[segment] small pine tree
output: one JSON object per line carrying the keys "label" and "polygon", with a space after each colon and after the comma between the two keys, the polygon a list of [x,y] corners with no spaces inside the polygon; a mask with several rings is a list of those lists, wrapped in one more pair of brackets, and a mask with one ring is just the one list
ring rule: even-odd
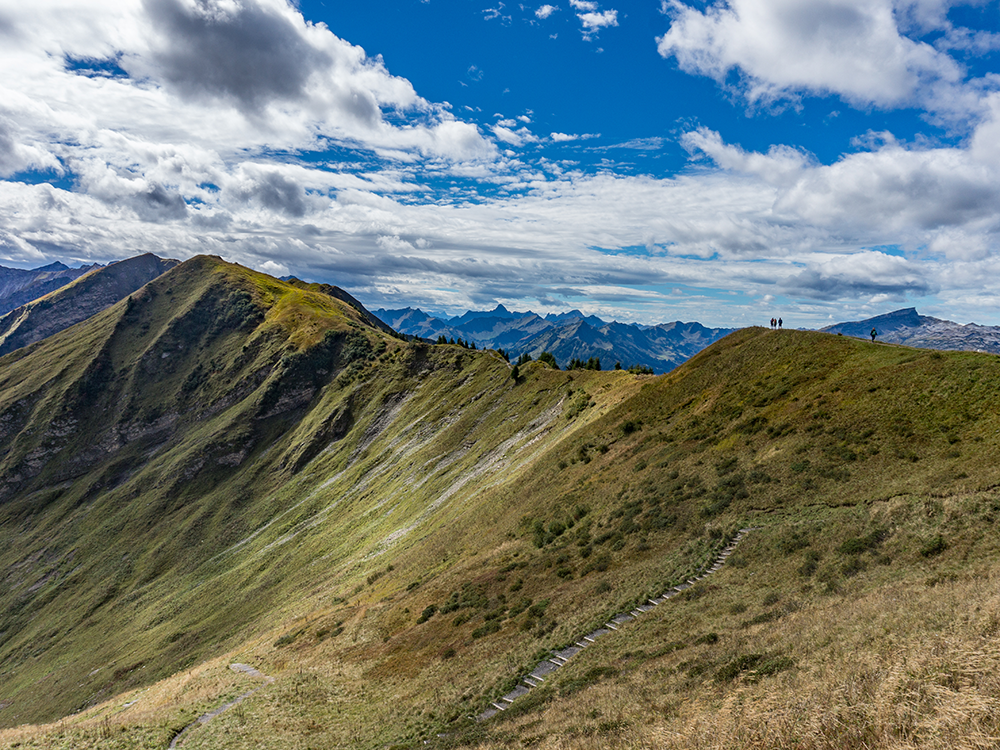
{"label": "small pine tree", "polygon": [[515,364],[511,371],[511,376],[514,381],[518,383],[520,376],[519,366]]}
{"label": "small pine tree", "polygon": [[538,361],[543,362],[547,364],[551,367],[556,370],[560,369],[553,354],[549,352],[545,351],[538,356]]}

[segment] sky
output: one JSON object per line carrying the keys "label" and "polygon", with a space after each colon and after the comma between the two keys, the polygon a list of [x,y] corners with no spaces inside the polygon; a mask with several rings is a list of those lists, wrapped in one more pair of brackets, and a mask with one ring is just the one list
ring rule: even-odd
{"label": "sky", "polygon": [[205,252],[264,271],[343,286],[371,309],[416,307],[441,315],[496,306],[546,313],[573,309],[624,322],[698,321],[711,326],[761,325],[780,315],[788,327],[818,327],[907,307],[952,321],[1000,324],[1000,0],[563,0],[527,4],[490,0],[0,0],[0,265],[14,267],[105,262],[147,252],[182,260]]}

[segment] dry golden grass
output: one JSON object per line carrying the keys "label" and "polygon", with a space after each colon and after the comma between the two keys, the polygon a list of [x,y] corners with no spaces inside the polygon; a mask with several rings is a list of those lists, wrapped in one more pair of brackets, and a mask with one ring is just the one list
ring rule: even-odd
{"label": "dry golden grass", "polygon": [[622,679],[599,683],[569,698],[553,701],[543,713],[525,716],[503,728],[515,738],[476,744],[480,750],[504,747],[571,748],[674,748],[714,750],[737,748],[785,748],[799,750],[871,748],[994,748],[1000,745],[1000,633],[1000,566],[995,565],[976,577],[929,586],[922,580],[887,585],[857,598],[838,596],[792,614],[777,622],[756,626],[721,641],[730,652],[755,653],[782,652],[794,658],[797,667],[773,676],[760,677],[749,671],[731,683],[719,683],[710,672],[694,685],[684,669],[693,660],[690,650],[646,663]]}
{"label": "dry golden grass", "polygon": [[229,664],[240,657],[234,653],[210,660],[142,689],[127,692],[78,714],[44,725],[30,725],[0,730],[0,748],[31,747],[35,748],[122,747],[165,747],[175,733],[202,714],[257,686],[261,681],[229,669]]}

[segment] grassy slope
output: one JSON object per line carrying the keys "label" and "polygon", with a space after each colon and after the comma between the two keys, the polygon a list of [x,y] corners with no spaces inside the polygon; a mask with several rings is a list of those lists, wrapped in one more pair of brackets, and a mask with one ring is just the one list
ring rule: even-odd
{"label": "grassy slope", "polygon": [[[367,325],[355,309],[324,295],[209,259],[197,259],[162,277],[138,294],[84,324],[1,360],[2,422],[11,437],[3,456],[3,565],[9,584],[3,600],[2,644],[4,720],[16,722],[66,713],[135,684],[146,683],[233,644],[254,623],[288,616],[312,590],[363,581],[402,542],[444,530],[452,512],[523,461],[566,429],[550,430],[562,415],[562,376],[539,369],[533,383],[516,385],[497,355],[448,347],[410,347]],[[426,549],[418,554],[408,570],[428,571]],[[467,527],[466,549],[478,544],[475,527]]]}
{"label": "grassy slope", "polygon": [[[174,555],[152,575],[122,574],[110,598],[79,623],[46,618],[3,645],[6,654],[39,653],[5,661],[19,706],[33,698],[33,680],[48,680],[46,697],[98,698],[189,660],[234,649],[179,687],[177,677],[124,711],[125,695],[52,730],[22,730],[7,739],[57,747],[99,736],[107,746],[160,746],[210,699],[193,687],[225,679],[225,660],[251,661],[279,679],[274,686],[189,737],[186,747],[305,747],[406,745],[448,731],[439,744],[560,743],[601,747],[638,741],[658,745],[862,746],[862,742],[904,746],[916,736],[944,738],[995,732],[999,714],[987,675],[997,656],[988,639],[1000,620],[1000,604],[981,580],[996,575],[997,466],[999,366],[993,356],[923,352],[818,334],[750,329],[731,335],[667,377],[640,380],[621,373],[558,373],[533,365],[518,385],[494,356],[446,346],[415,348],[387,340],[379,361],[331,375],[281,431],[275,427],[257,444],[269,446],[214,484],[195,484],[176,507],[155,515],[171,532],[140,534],[135,555]],[[465,721],[550,648],[566,643],[611,613],[688,575],[737,525],[761,526],[726,569],[625,632],[605,639],[498,720],[477,726]],[[106,496],[146,498],[193,453],[247,424],[206,422]],[[137,666],[103,688],[83,673]],[[122,634],[102,650],[87,623]],[[7,571],[40,545],[40,537],[3,561]],[[65,579],[54,578],[40,589],[67,590]]]}

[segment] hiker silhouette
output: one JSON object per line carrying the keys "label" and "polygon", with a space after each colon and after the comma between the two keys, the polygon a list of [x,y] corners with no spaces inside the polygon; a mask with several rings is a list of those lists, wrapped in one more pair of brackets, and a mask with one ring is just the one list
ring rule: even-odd
{"label": "hiker silhouette", "polygon": [[877,330],[873,327],[870,333],[872,342],[874,342],[876,338],[877,334]]}

